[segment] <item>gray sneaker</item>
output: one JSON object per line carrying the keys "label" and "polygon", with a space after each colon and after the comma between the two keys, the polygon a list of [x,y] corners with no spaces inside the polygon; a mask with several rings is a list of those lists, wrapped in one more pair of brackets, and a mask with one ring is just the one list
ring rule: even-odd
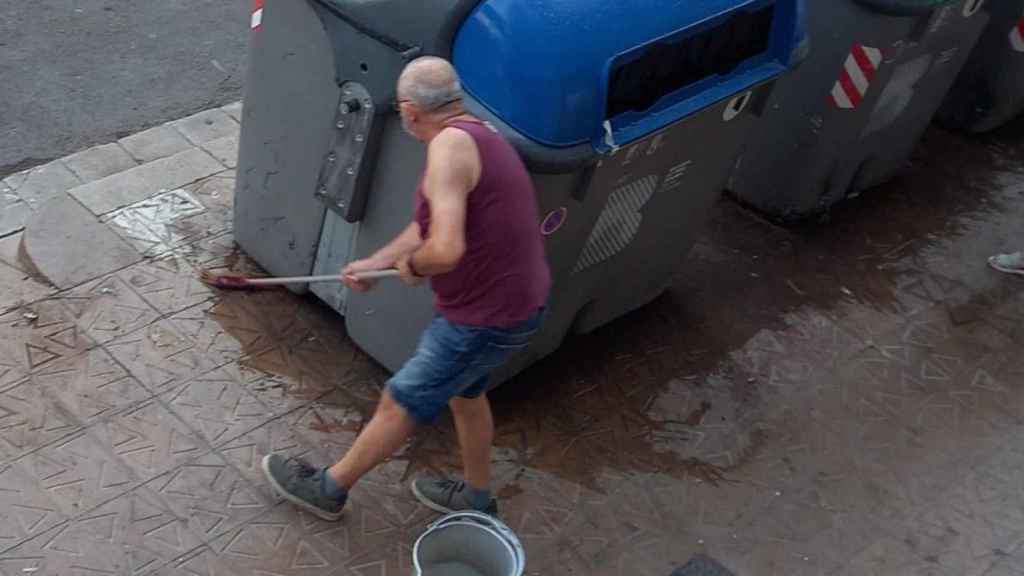
{"label": "gray sneaker", "polygon": [[325,493],[323,474],[325,469],[313,467],[302,459],[285,457],[271,453],[262,459],[262,469],[268,481],[276,492],[289,501],[324,520],[335,521],[341,518],[347,497],[333,498]]}
{"label": "gray sneaker", "polygon": [[1024,275],[1024,252],[1015,252],[1015,253],[995,255],[989,258],[989,263],[991,267],[1001,272],[1018,275]]}
{"label": "gray sneaker", "polygon": [[411,489],[416,498],[425,506],[437,512],[448,514],[456,512],[469,511],[483,512],[492,516],[497,516],[497,501],[493,497],[485,508],[478,508],[471,505],[466,490],[466,483],[459,481],[444,480],[425,478],[421,478],[413,481]]}

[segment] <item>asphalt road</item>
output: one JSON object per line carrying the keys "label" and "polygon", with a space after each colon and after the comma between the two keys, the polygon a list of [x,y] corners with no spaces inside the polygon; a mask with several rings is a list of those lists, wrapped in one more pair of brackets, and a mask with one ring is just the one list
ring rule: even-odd
{"label": "asphalt road", "polygon": [[239,99],[245,70],[251,0],[0,0],[0,176],[100,143],[216,105]]}

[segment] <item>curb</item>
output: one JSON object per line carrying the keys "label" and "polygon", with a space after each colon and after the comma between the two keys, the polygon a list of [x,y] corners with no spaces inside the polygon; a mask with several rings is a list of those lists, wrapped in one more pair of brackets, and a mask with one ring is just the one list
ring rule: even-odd
{"label": "curb", "polygon": [[193,242],[231,230],[230,216],[242,105],[238,102],[210,109],[54,160],[41,166],[19,172],[0,180],[0,243],[5,247],[0,256],[0,286],[15,293],[15,303],[0,307],[0,314],[53,292],[44,283],[65,290],[147,259],[160,257]]}

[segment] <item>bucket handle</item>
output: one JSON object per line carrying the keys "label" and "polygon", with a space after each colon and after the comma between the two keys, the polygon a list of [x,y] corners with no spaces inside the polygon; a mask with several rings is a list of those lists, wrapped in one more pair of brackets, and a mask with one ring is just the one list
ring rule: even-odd
{"label": "bucket handle", "polygon": [[[525,553],[520,542],[512,530],[499,520],[487,514],[470,511],[451,513],[439,519],[430,525],[417,541],[414,548],[418,549],[420,541],[429,533],[445,525],[461,521],[470,521],[478,524],[500,538],[514,554],[517,565],[514,576],[520,576],[525,569]],[[414,555],[414,562],[418,575],[420,572],[419,559]]]}

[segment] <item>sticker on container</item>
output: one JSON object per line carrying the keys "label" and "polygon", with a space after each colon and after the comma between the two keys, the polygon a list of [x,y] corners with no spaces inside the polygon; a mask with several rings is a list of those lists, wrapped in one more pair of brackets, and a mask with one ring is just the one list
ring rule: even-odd
{"label": "sticker on container", "polygon": [[1014,50],[1018,52],[1024,52],[1024,19],[1021,19],[1014,27],[1009,36],[1011,45]]}
{"label": "sticker on container", "polygon": [[254,0],[254,5],[250,23],[252,31],[259,31],[262,26],[264,7],[265,0]]}
{"label": "sticker on container", "polygon": [[670,191],[680,187],[684,178],[693,164],[693,160],[686,160],[670,168],[664,178],[662,185],[662,191]]}
{"label": "sticker on container", "polygon": [[642,210],[655,193],[659,180],[657,176],[645,176],[615,190],[609,195],[607,203],[590,235],[586,244],[572,271],[573,275],[605,261],[615,256],[631,244],[640,228],[643,218]]}
{"label": "sticker on container", "polygon": [[549,213],[544,219],[541,226],[541,231],[544,236],[550,236],[559,230],[566,221],[567,211],[567,207],[560,207],[560,208]]}
{"label": "sticker on container", "polygon": [[749,91],[733,98],[726,107],[723,113],[723,119],[727,122],[731,121],[741,114],[745,109],[752,98],[752,92]]}
{"label": "sticker on container", "polygon": [[964,7],[963,11],[964,17],[971,17],[980,11],[984,4],[984,0],[967,0]]}
{"label": "sticker on container", "polygon": [[840,109],[854,109],[858,107],[867,93],[883,59],[881,50],[872,47],[868,47],[858,43],[854,45],[844,64],[844,68],[840,79],[835,83],[831,92],[830,99],[834,106]]}
{"label": "sticker on container", "polygon": [[917,84],[925,78],[932,66],[934,57],[929,54],[924,54],[897,67],[879,97],[868,124],[861,136],[863,138],[890,126],[903,116],[910,107],[915,95]]}

